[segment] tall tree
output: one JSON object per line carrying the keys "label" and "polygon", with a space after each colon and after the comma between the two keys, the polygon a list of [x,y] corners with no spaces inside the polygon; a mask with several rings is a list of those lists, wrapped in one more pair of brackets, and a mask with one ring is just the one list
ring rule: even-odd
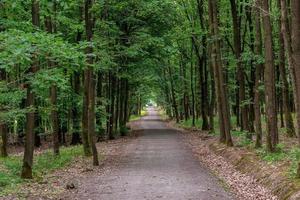
{"label": "tall tree", "polygon": [[[35,96],[30,84],[27,84],[26,106],[29,110],[26,115],[25,140],[25,148],[23,162],[21,177],[27,179],[31,179],[32,177],[33,154],[34,150],[35,130],[35,112],[36,114],[35,107]],[[37,0],[32,0],[32,23],[37,29],[40,25],[39,5],[39,1]],[[38,62],[37,55],[33,54],[32,57],[32,64],[29,70],[28,74],[33,75],[37,72],[38,68]]]}
{"label": "tall tree", "polygon": [[273,50],[272,31],[271,18],[270,20],[269,0],[263,0],[262,3],[262,14],[264,33],[265,57],[265,69],[264,71],[265,89],[266,116],[267,132],[266,138],[267,140],[267,149],[271,152],[275,151],[276,145],[278,142],[277,138],[278,134],[277,119],[276,103],[275,80],[275,72],[274,59]]}
{"label": "tall tree", "polygon": [[216,0],[209,0],[209,17],[210,33],[214,40],[212,47],[211,55],[214,69],[214,78],[216,82],[217,99],[220,129],[220,141],[225,143],[229,146],[233,146],[231,135],[230,114],[228,101],[227,94],[227,90],[226,85],[224,79],[224,74],[222,65],[221,52],[220,38],[219,31],[218,7]]}
{"label": "tall tree", "polygon": [[[291,137],[295,136],[295,131],[291,110],[289,94],[289,86],[287,78],[287,75],[285,67],[285,54],[284,37],[282,31],[279,31],[279,68],[281,80],[282,86],[281,84],[282,90],[282,98],[284,114],[285,125],[287,130],[287,134]],[[280,14],[279,27],[282,27],[282,24],[283,20],[281,15]],[[280,0],[278,0],[277,5],[278,3],[279,10],[281,10],[281,4]]]}
{"label": "tall tree", "polygon": [[2,123],[0,126],[0,134],[1,132],[0,137],[0,157],[7,157],[8,155],[7,149],[8,131],[7,125],[6,123]]}
{"label": "tall tree", "polygon": [[[53,131],[52,136],[53,150],[55,155],[59,155],[59,145],[60,147],[59,140],[59,121],[57,107],[57,87],[56,83],[52,83],[52,84],[50,87],[50,100],[52,108],[51,109],[51,118]],[[54,27],[52,19],[50,15],[46,15],[48,16],[45,16],[45,23],[46,31],[49,33],[53,33],[53,31]],[[48,64],[50,68],[55,66],[56,65],[52,62],[54,61],[48,61]],[[53,10],[54,8],[54,14],[56,11],[56,0],[53,1],[54,5]]]}
{"label": "tall tree", "polygon": [[[254,105],[255,119],[254,123],[256,135],[256,141],[255,145],[257,148],[262,146],[262,134],[261,113],[261,106],[260,108],[261,100],[261,96],[260,91],[261,81],[263,69],[263,64],[258,61],[256,64],[255,75],[255,79],[254,100]],[[255,44],[255,53],[256,57],[258,57],[263,54],[262,53],[262,42],[261,25],[260,4],[261,0],[256,0],[254,9],[255,11],[255,39],[256,37]]]}
{"label": "tall tree", "polygon": [[92,14],[93,0],[85,0],[85,24],[87,41],[91,44],[86,48],[87,62],[87,66],[84,72],[84,89],[86,90],[84,94],[84,108],[86,109],[85,113],[86,113],[87,120],[83,120],[83,122],[88,123],[84,126],[87,128],[88,142],[91,147],[93,158],[93,165],[97,166],[99,165],[98,154],[96,146],[95,135],[95,94],[96,86],[95,77],[94,73],[93,68],[94,59],[92,54],[93,52],[92,42],[93,34],[94,20]]}
{"label": "tall tree", "polygon": [[244,130],[249,131],[248,112],[247,106],[243,105],[246,99],[245,77],[243,68],[242,64],[242,60],[241,56],[242,54],[241,33],[241,25],[240,16],[238,10],[238,5],[235,0],[230,0],[231,9],[233,25],[232,27],[233,29],[234,51],[236,59],[237,65],[237,74],[236,74],[238,86],[238,98],[236,108],[237,106],[237,116],[239,119],[239,109],[241,112],[241,126],[242,130]]}

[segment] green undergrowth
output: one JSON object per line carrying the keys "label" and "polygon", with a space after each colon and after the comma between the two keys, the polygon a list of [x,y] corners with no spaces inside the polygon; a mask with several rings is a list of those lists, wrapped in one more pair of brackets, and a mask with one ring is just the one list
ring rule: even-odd
{"label": "green undergrowth", "polygon": [[131,115],[129,121],[134,121],[138,120],[142,117],[147,115],[147,111],[146,110],[142,110],[141,113],[141,115]]}
{"label": "green undergrowth", "polygon": [[[259,157],[263,160],[270,164],[275,164],[279,162],[285,162],[289,163],[288,175],[292,178],[295,178],[297,173],[298,164],[300,161],[300,147],[286,148],[285,144],[278,144],[275,152],[268,152],[265,145],[264,147],[257,149],[255,149],[255,141],[248,138],[247,135],[252,134],[244,131],[236,130],[232,130],[231,133],[233,138],[235,138],[235,147],[243,147],[247,148],[252,151],[256,152]],[[192,128],[192,119],[180,121],[179,126],[183,128],[188,129]],[[212,135],[219,136],[219,126],[218,119],[216,116],[214,119],[215,131],[209,133]],[[195,128],[200,130],[202,126],[202,119],[195,119]],[[231,120],[231,124],[236,124],[236,118],[232,116]],[[283,128],[280,132],[285,133]]]}
{"label": "green undergrowth", "polygon": [[[61,148],[60,155],[55,157],[50,150],[38,155],[34,158],[34,162],[33,173],[34,179],[31,181],[37,181],[42,180],[43,176],[52,172],[55,170],[60,169],[71,163],[75,158],[83,155],[82,146],[74,146],[70,147],[65,147]],[[27,181],[20,178],[20,174],[22,166],[22,162],[23,156],[11,156],[7,158],[0,158],[0,196],[6,196],[4,195],[11,192],[15,192],[16,188]]]}
{"label": "green undergrowth", "polygon": [[268,152],[265,146],[264,146],[256,151],[258,154],[262,159],[270,164],[279,163],[277,162],[284,161],[289,162],[290,164],[288,173],[290,177],[295,178],[297,174],[298,163],[300,162],[300,148],[296,147],[292,148],[289,150],[287,150],[283,144],[278,144],[275,152]]}
{"label": "green undergrowth", "polygon": [[[180,121],[179,125],[183,128],[192,128],[193,126],[193,120],[191,119],[187,119],[189,120],[184,120]],[[195,126],[194,126],[195,128],[200,129],[202,125],[202,120],[200,119],[196,119],[195,122]]]}

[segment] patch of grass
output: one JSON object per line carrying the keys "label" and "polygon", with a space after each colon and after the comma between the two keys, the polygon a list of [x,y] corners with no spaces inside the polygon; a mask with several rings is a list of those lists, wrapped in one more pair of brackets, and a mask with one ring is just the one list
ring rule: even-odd
{"label": "patch of grass", "polygon": [[[34,177],[34,181],[41,179],[45,175],[54,171],[55,170],[60,169],[64,167],[69,164],[72,160],[79,156],[82,156],[83,154],[82,146],[73,146],[71,147],[65,147],[61,148],[59,156],[54,156],[51,150],[47,151],[44,153],[37,155],[34,159],[33,173]],[[22,166],[22,162],[23,156],[12,156],[7,158],[0,158],[0,196],[4,196],[6,194],[10,191],[15,191],[15,188],[20,184],[26,181],[20,178],[20,174]]]}
{"label": "patch of grass", "polygon": [[291,178],[295,178],[297,175],[298,164],[300,161],[300,148],[298,147],[293,148],[290,150],[286,151],[284,150],[285,148],[283,144],[278,144],[276,150],[276,152],[272,152],[272,153],[267,151],[265,146],[257,151],[261,158],[269,163],[275,163],[281,161],[287,161],[291,163],[289,167],[289,169],[288,174],[289,174]]}
{"label": "patch of grass", "polygon": [[[191,128],[193,127],[192,124],[192,120],[190,117],[188,120],[184,120],[180,121],[179,125],[184,128]],[[200,119],[196,119],[195,122],[195,126],[194,126],[195,128],[199,128],[200,129],[202,125],[202,120]]]}
{"label": "patch of grass", "polygon": [[0,158],[0,197],[2,192],[6,187],[10,187],[12,188],[16,185],[24,181],[19,177],[19,175],[21,171],[22,161],[21,163],[22,159],[21,158],[16,156],[11,156],[13,157],[4,158]]}
{"label": "patch of grass", "polygon": [[71,146],[73,147],[61,148],[59,156],[54,156],[52,152],[53,151],[48,151],[36,157],[34,165],[33,172],[35,177],[39,177],[51,172],[57,169],[63,168],[64,167],[72,161],[75,157],[82,156],[83,154],[82,146]]}
{"label": "patch of grass", "polygon": [[285,159],[288,157],[288,152],[284,151],[284,145],[282,144],[278,144],[275,152],[268,152],[266,148],[266,146],[264,146],[261,148],[257,150],[258,155],[265,161],[269,163],[272,163],[284,160]]}
{"label": "patch of grass", "polygon": [[245,147],[249,147],[253,145],[253,141],[247,137],[249,133],[244,131],[236,130],[232,130],[231,133],[233,137],[238,138],[237,146]]}
{"label": "patch of grass", "polygon": [[138,115],[131,115],[129,121],[135,121],[140,119],[142,117]]}
{"label": "patch of grass", "polygon": [[129,119],[129,121],[134,121],[138,120],[142,117],[147,115],[147,111],[146,110],[142,110],[141,113],[141,115],[131,115]]}
{"label": "patch of grass", "polygon": [[297,175],[298,164],[300,161],[300,148],[296,147],[297,148],[294,148],[289,151],[288,158],[291,162],[291,163],[289,170],[289,175],[292,177],[296,177]]}

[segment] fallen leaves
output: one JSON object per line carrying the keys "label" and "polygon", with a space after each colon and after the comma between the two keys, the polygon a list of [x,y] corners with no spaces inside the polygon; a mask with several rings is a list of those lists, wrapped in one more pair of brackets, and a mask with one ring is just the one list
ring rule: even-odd
{"label": "fallen leaves", "polygon": [[208,138],[202,139],[198,134],[194,133],[188,134],[183,134],[185,139],[198,159],[204,164],[224,182],[235,195],[238,199],[243,200],[277,200],[278,198],[271,194],[270,190],[269,190],[258,183],[256,179],[248,175],[242,173],[235,169],[235,167],[231,164],[223,157],[215,154],[208,148],[207,143]]}

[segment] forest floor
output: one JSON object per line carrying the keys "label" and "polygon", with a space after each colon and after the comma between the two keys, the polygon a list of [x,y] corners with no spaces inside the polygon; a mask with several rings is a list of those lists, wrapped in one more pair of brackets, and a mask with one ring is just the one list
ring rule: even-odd
{"label": "forest floor", "polygon": [[[36,180],[26,183],[22,183],[12,194],[0,199],[58,199],[65,200],[72,199],[95,200],[99,199],[104,200],[122,200],[144,199],[152,200],[157,199],[188,200],[224,200],[228,199],[253,200],[270,200],[281,199],[271,194],[271,188],[266,187],[251,174],[243,173],[232,163],[228,161],[226,152],[221,155],[211,149],[207,144],[218,143],[216,137],[197,131],[187,131],[177,127],[174,123],[161,120],[156,111],[150,109],[147,116],[130,123],[133,130],[131,137],[123,138],[97,144],[101,158],[101,167],[92,167],[90,159],[79,156],[65,167],[43,176],[40,180]],[[241,153],[237,155],[245,155]]]}
{"label": "forest floor", "polygon": [[[99,167],[93,167],[91,158],[87,158],[82,155],[82,146],[69,147],[65,149],[73,156],[69,157],[70,161],[65,161],[66,157],[62,155],[62,159],[57,161],[58,168],[50,171],[47,169],[47,165],[52,168],[52,164],[50,160],[46,160],[43,166],[39,166],[35,165],[35,168],[44,168],[38,171],[46,170],[43,174],[35,174],[35,179],[27,181],[15,181],[19,175],[15,177],[12,175],[7,177],[11,179],[12,186],[6,187],[7,190],[0,197],[1,200],[7,200],[28,199],[32,200],[51,199],[64,199],[61,195],[66,193],[66,191],[75,189],[79,187],[79,181],[82,177],[86,177],[92,174],[101,174],[110,169],[119,158],[122,153],[122,149],[137,137],[134,136],[127,137],[105,142],[97,143],[97,147],[99,154],[99,158],[101,163]],[[16,171],[19,171],[20,164],[18,152],[13,158],[8,158],[14,162],[17,159],[18,166]],[[66,162],[67,166],[62,166],[63,162]],[[42,150],[37,153],[43,154]],[[1,171],[1,162],[0,164],[0,173]],[[1,193],[1,184],[0,186],[0,195]],[[60,153],[63,154],[64,150]],[[49,158],[49,155],[45,156]]]}
{"label": "forest floor", "polygon": [[223,144],[219,143],[219,136],[215,133],[210,133],[206,131],[202,131],[200,127],[192,127],[189,122],[186,122],[178,124],[170,120],[168,126],[179,130],[184,136],[185,140],[192,150],[194,154],[200,161],[217,175],[236,195],[238,199],[283,199],[296,200],[300,199],[300,181],[295,175],[299,158],[299,150],[296,144],[295,138],[289,138],[283,134],[280,135],[280,141],[286,141],[278,146],[277,152],[269,153],[265,150],[265,146],[256,150],[252,142],[246,139],[246,134],[239,131],[232,131],[235,147],[227,147]]}
{"label": "forest floor", "polygon": [[[179,128],[176,128],[183,134],[184,140],[191,149],[200,162],[205,166],[222,181],[231,192],[235,194],[236,199],[245,200],[275,200],[279,199],[277,196],[273,195],[270,189],[266,187],[261,184],[252,176],[248,174],[243,173],[236,168],[226,157],[226,155],[219,155],[210,148],[210,144],[219,142],[215,138],[202,132],[191,131],[187,131]],[[169,125],[171,127],[177,127],[172,121]]]}

